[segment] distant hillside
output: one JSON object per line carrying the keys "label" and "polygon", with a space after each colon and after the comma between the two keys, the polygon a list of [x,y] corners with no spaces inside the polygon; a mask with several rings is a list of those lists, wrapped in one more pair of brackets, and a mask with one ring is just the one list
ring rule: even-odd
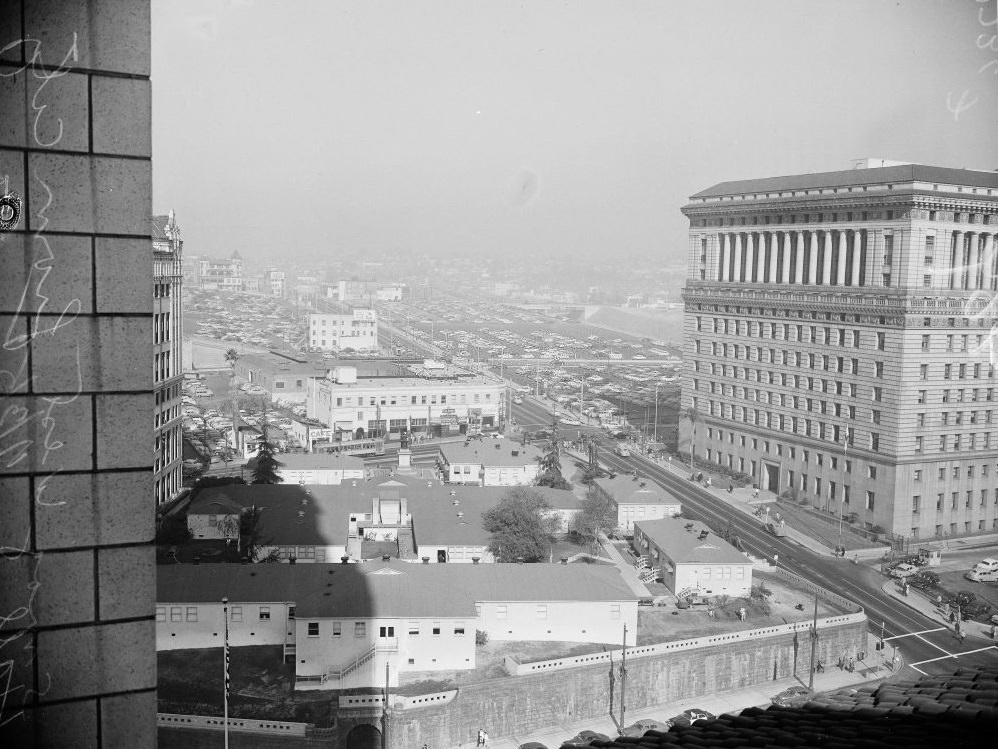
{"label": "distant hillside", "polygon": [[603,307],[587,308],[584,323],[607,330],[639,337],[663,341],[677,346],[682,344],[683,328],[683,310],[679,309],[661,311],[640,309],[626,309],[605,306]]}

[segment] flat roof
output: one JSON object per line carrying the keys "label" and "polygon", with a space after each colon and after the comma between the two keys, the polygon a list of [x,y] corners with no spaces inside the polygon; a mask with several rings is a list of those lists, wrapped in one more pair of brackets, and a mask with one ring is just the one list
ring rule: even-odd
{"label": "flat roof", "polygon": [[[364,460],[360,457],[336,453],[332,451],[321,451],[313,453],[281,453],[278,458],[282,468],[293,470],[363,470],[365,466]],[[247,467],[255,466],[256,456],[247,463]]]}
{"label": "flat roof", "polygon": [[518,442],[506,439],[484,439],[465,442],[444,443],[440,445],[440,451],[445,461],[450,464],[481,464],[487,466],[521,466],[537,464],[537,460],[542,454],[539,449],[531,445],[522,445]]}
{"label": "flat roof", "polygon": [[[719,536],[711,531],[702,523],[673,518],[664,518],[653,520],[641,520],[634,523],[635,529],[640,530],[653,543],[667,553],[672,561],[677,564],[688,563],[729,564],[733,563],[752,564],[748,558]],[[709,533],[704,540],[700,540],[699,535],[705,530]],[[693,525],[690,530],[685,529],[687,525]]]}
{"label": "flat roof", "polygon": [[637,600],[614,566],[573,564],[414,564],[396,560],[351,564],[244,564],[159,565],[157,569],[157,603],[162,605],[190,603],[218,603],[226,596],[231,604],[281,602],[296,604],[296,618],[451,617],[476,618],[476,602],[623,602]]}
{"label": "flat roof", "polygon": [[625,475],[616,475],[613,479],[605,477],[596,479],[595,483],[610,495],[619,504],[660,504],[677,505],[681,504],[681,500],[660,485],[648,478],[635,479],[634,477]]}
{"label": "flat roof", "polygon": [[926,182],[989,188],[998,188],[998,172],[907,164],[896,166],[854,169],[808,174],[791,175],[722,182],[695,194],[691,198],[717,197],[738,194],[776,192],[783,190],[827,188],[903,182]]}

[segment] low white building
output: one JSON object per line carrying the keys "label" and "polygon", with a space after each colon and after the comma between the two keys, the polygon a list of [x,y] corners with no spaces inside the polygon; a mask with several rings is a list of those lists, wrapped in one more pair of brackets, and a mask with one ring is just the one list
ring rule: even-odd
{"label": "low white building", "polygon": [[539,474],[540,468],[539,459],[542,454],[538,448],[503,439],[490,440],[475,440],[462,443],[445,443],[440,446],[440,467],[449,483],[470,484],[486,486],[532,485]]}
{"label": "low white building", "polygon": [[[274,457],[280,462],[276,472],[282,479],[284,484],[311,485],[321,485],[340,484],[345,480],[358,479],[362,480],[367,476],[362,458],[328,452],[318,453],[282,453]],[[247,471],[252,471],[256,463],[256,456],[246,464]]]}
{"label": "low white building", "polygon": [[695,595],[710,596],[724,595],[741,597],[750,595],[752,583],[752,562],[746,555],[701,524],[675,518],[659,519],[634,523],[634,536],[632,544],[636,553],[647,558],[650,567],[659,569],[662,580],[679,598]]}
{"label": "low white building", "polygon": [[590,485],[589,494],[605,496],[617,509],[617,532],[629,535],[633,532],[635,521],[660,519],[680,515],[682,508],[680,500],[668,491],[650,479],[622,475],[618,475],[613,478],[598,478]]}
{"label": "low white building", "polygon": [[490,639],[619,643],[624,624],[634,634],[637,626],[637,600],[614,567],[595,565],[414,565],[395,561],[352,564],[279,565],[171,565],[158,567],[157,606],[157,650],[221,647],[224,629],[221,598],[228,597],[230,645],[281,645],[286,659],[295,661],[296,689],[339,689],[382,686],[387,664],[391,685],[397,685],[398,673],[473,669],[476,665],[475,630],[486,631]]}

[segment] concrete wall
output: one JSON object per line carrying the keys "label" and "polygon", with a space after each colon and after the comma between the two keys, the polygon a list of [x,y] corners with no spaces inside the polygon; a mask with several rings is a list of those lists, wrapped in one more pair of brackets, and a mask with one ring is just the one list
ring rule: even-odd
{"label": "concrete wall", "polygon": [[40,0],[8,0],[0,14],[0,183],[23,199],[20,221],[1,237],[0,325],[6,334],[0,352],[0,387],[5,419],[0,438],[0,543],[8,552],[0,561],[0,661],[4,666],[4,697],[0,704],[0,731],[5,746],[35,746],[142,747],[155,747],[154,548],[152,318],[150,9],[148,0],[79,0],[56,3]]}
{"label": "concrete wall", "polygon": [[[555,724],[576,725],[581,721],[608,715],[610,696],[609,672],[605,663],[568,670],[460,686],[456,698],[444,705],[392,712],[389,745],[395,749],[407,749],[414,746],[452,746],[474,740],[479,728],[485,728],[493,739],[522,734]],[[767,682],[797,674],[806,679],[810,653],[807,635],[779,635],[771,638],[627,660],[627,709],[636,710],[658,703],[689,698]],[[832,664],[842,655],[854,655],[866,647],[866,621],[859,621],[823,631],[818,643],[818,658]],[[619,700],[619,681],[613,687]]]}

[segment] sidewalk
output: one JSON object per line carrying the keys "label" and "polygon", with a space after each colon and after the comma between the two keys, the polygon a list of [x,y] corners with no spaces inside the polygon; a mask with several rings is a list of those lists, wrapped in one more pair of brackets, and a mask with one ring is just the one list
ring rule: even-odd
{"label": "sidewalk", "polygon": [[604,540],[601,544],[603,548],[613,561],[619,570],[624,581],[639,598],[649,598],[653,597],[644,584],[641,582],[636,568],[624,558],[614,544],[608,540]]}
{"label": "sidewalk", "polygon": [[[772,697],[792,686],[807,686],[806,664],[799,678],[791,677],[767,682],[750,687],[716,693],[712,695],[690,698],[627,711],[624,719],[625,727],[641,719],[653,719],[663,722],[688,709],[695,708],[705,710],[715,715],[734,713],[753,706],[768,706]],[[891,649],[877,650],[878,637],[868,633],[868,645],[865,661],[857,662],[853,672],[838,669],[834,664],[826,664],[824,672],[815,674],[814,683],[815,694],[876,683],[900,671],[903,665],[899,657],[891,671]],[[616,715],[549,726],[535,731],[503,736],[494,735],[487,725],[481,727],[490,733],[489,749],[516,749],[524,743],[536,741],[551,749],[555,749],[582,730],[593,730],[613,738],[618,735],[619,704],[615,699]],[[474,749],[473,736],[470,741],[459,744],[452,749]]]}
{"label": "sidewalk", "polygon": [[[772,492],[760,490],[758,498],[754,497],[755,490],[751,487],[739,487],[729,492],[725,486],[720,486],[722,480],[716,477],[711,477],[715,480],[710,487],[705,487],[701,484],[695,484],[700,490],[708,492],[729,506],[752,518],[764,530],[767,524],[761,519],[754,516],[756,509],[755,505],[777,501],[777,497]],[[825,545],[820,541],[785,524],[784,529],[786,538],[816,553],[828,556],[835,556],[834,549]],[[656,460],[640,455],[642,459],[664,468],[683,480],[689,480],[688,467],[684,464],[674,465],[675,461],[671,462],[663,459]],[[848,555],[857,557],[862,560],[877,559],[883,556],[886,546],[878,546],[871,548],[850,550]],[[776,519],[771,516],[770,520]]]}
{"label": "sidewalk", "polygon": [[[883,592],[932,620],[952,630],[954,626],[950,621],[945,611],[939,608],[934,601],[930,600],[914,588],[909,587],[908,596],[903,595],[895,579],[890,579],[882,586]],[[984,640],[989,643],[995,643],[991,636],[991,626],[977,621],[964,621],[963,626],[967,637]]]}

